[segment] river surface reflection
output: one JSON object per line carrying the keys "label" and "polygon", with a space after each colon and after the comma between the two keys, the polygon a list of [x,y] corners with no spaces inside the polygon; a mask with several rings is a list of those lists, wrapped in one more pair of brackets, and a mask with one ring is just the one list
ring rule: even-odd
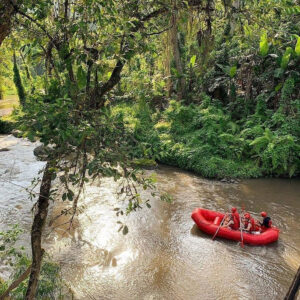
{"label": "river surface reflection", "polygon": [[[228,184],[204,179],[175,168],[161,166],[156,171],[159,191],[170,193],[174,198],[172,205],[155,199],[151,200],[152,209],[145,208],[122,219],[129,227],[129,232],[125,237],[117,231],[119,226],[113,208],[122,206],[116,198],[115,191],[116,185],[110,180],[103,180],[100,186],[87,186],[83,202],[83,212],[79,217],[74,231],[69,232],[65,231],[66,227],[60,227],[58,221],[52,227],[58,226],[48,237],[47,242],[49,246],[48,251],[62,264],[64,277],[74,291],[77,299],[248,299],[283,299],[285,294],[300,263],[300,226],[298,222],[300,215],[300,180],[264,179],[243,181],[237,184]],[[246,246],[244,250],[234,242],[219,239],[212,241],[210,237],[200,232],[191,219],[190,214],[194,208],[199,207],[223,211],[228,210],[231,206],[244,207],[251,212],[267,211],[272,217],[274,223],[281,229],[280,240],[274,244],[262,247]],[[57,207],[54,215],[61,210]]]}
{"label": "river surface reflection", "polygon": [[[68,224],[63,224],[66,218],[57,219],[47,227],[44,242],[47,252],[61,265],[63,278],[74,293],[75,299],[239,299],[283,299],[300,263],[300,179],[268,179],[246,180],[236,184],[229,184],[204,179],[193,174],[172,167],[160,166],[156,171],[147,171],[157,173],[158,189],[162,192],[168,192],[173,196],[174,202],[169,204],[150,197],[151,209],[145,208],[120,219],[116,217],[114,208],[127,206],[116,197],[116,183],[109,179],[87,186],[80,204],[81,212],[77,218],[73,230],[68,230]],[[243,249],[235,242],[219,239],[212,241],[211,237],[200,232],[189,216],[195,207],[201,207],[222,211],[228,210],[231,206],[244,207],[251,212],[258,214],[262,210],[267,211],[272,218],[274,224],[281,229],[279,241],[268,246],[259,247],[247,246]],[[14,202],[5,200],[12,192],[2,182],[0,186],[1,192],[0,204],[1,210],[0,229],[10,222],[8,218],[3,216],[6,211],[14,211],[18,202],[16,197]],[[22,208],[17,209],[27,216],[15,215],[16,220],[23,221],[25,228],[30,226],[30,202],[26,203],[20,196]],[[33,174],[40,163],[25,157],[18,157],[22,160],[27,159],[27,166],[19,166],[19,172],[25,172],[31,165]],[[66,203],[60,203],[50,210],[50,220],[60,213],[61,209],[66,208]],[[118,232],[118,219],[129,226],[129,233],[125,236]],[[20,143],[9,151],[22,151],[25,146]],[[0,169],[3,164],[0,152]]]}

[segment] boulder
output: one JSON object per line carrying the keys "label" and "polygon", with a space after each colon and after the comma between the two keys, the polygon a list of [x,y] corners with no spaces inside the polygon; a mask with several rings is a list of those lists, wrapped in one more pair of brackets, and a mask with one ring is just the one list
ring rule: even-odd
{"label": "boulder", "polygon": [[34,155],[39,159],[37,160],[43,161],[47,161],[49,154],[51,150],[49,147],[45,147],[44,145],[41,145],[37,147],[33,150]]}
{"label": "boulder", "polygon": [[13,129],[11,133],[13,136],[17,137],[17,138],[22,136],[22,134],[20,130],[14,129]]}

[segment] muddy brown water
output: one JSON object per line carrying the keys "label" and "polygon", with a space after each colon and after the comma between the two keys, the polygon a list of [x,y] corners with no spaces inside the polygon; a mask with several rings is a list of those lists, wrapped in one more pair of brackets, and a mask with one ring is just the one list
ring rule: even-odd
{"label": "muddy brown water", "polygon": [[[165,166],[161,166],[155,171],[157,178],[159,191],[170,193],[174,199],[172,204],[166,203],[154,198],[147,192],[143,195],[150,198],[151,209],[144,208],[125,217],[117,218],[113,209],[127,205],[115,196],[117,184],[108,179],[86,187],[80,206],[81,212],[70,232],[67,224],[61,225],[66,219],[60,218],[55,220],[52,225],[47,227],[44,242],[45,247],[54,260],[60,263],[64,280],[73,291],[75,299],[244,299],[283,299],[300,263],[300,179],[272,179],[245,180],[237,184],[228,184],[204,179],[193,174]],[[267,211],[272,218],[274,224],[281,229],[279,241],[271,245],[260,247],[247,246],[243,249],[235,242],[219,239],[212,241],[211,237],[200,232],[190,217],[193,208],[200,207],[222,211],[228,210],[231,206],[243,207],[256,214],[263,210]],[[31,202],[27,200],[23,192],[18,197],[9,195],[17,192],[15,188],[8,189],[8,183],[0,182],[0,230],[12,222],[7,213],[14,213],[14,219],[21,222],[26,229],[30,227],[29,221]],[[15,177],[15,184],[23,171],[26,176],[30,167],[33,174],[40,165],[29,154],[20,158],[23,162],[18,164],[20,174]],[[15,151],[16,155],[28,147],[25,141],[19,139],[17,144],[11,147],[10,155]],[[118,232],[118,220],[127,223],[130,232],[125,236]],[[50,219],[56,216],[67,204],[61,203],[50,210]],[[4,163],[0,152],[0,171]],[[6,136],[6,140],[15,138]],[[8,201],[9,196],[14,201]]]}

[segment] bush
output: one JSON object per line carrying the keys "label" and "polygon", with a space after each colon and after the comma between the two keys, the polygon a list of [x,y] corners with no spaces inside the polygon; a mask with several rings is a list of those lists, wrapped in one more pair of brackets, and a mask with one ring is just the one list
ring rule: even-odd
{"label": "bush", "polygon": [[3,121],[5,120],[0,119],[0,134],[8,134],[12,131],[13,127],[13,123],[8,121]]}

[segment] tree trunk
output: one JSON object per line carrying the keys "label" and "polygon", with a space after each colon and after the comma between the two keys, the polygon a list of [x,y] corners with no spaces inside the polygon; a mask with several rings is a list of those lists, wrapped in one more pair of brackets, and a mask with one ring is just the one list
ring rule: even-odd
{"label": "tree trunk", "polygon": [[292,300],[296,299],[296,295],[299,290],[300,286],[300,266],[296,274],[293,281],[287,294],[284,299],[285,300]]}
{"label": "tree trunk", "polygon": [[47,162],[43,176],[41,185],[40,190],[39,198],[36,204],[36,211],[31,231],[32,262],[31,272],[25,299],[30,300],[35,298],[40,271],[42,262],[43,250],[41,247],[42,232],[44,227],[48,212],[49,199],[52,177],[52,173],[49,162]]}
{"label": "tree trunk", "polygon": [[173,58],[175,62],[176,67],[178,74],[178,83],[177,96],[178,100],[182,100],[185,96],[185,80],[183,76],[183,68],[181,59],[180,54],[179,42],[178,37],[177,16],[177,12],[178,11],[174,10],[172,16],[171,23],[172,21],[171,36],[171,41],[173,53]]}
{"label": "tree trunk", "polygon": [[7,37],[10,32],[11,26],[11,19],[13,15],[15,12],[14,8],[12,5],[10,0],[1,0],[0,3],[0,46],[5,38]]}

